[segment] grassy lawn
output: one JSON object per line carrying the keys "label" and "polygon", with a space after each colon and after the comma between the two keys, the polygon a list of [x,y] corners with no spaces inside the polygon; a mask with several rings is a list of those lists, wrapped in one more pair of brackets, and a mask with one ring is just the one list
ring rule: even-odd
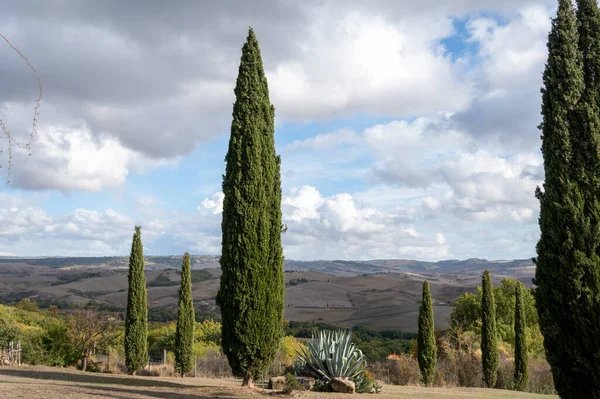
{"label": "grassy lawn", "polygon": [[232,398],[249,398],[286,397],[313,399],[319,398],[368,397],[383,399],[456,399],[467,398],[520,399],[557,399],[557,396],[520,393],[509,391],[468,388],[427,388],[396,386],[385,386],[382,395],[349,395],[308,392],[296,392],[287,397],[283,393],[259,389],[250,390],[239,387],[241,381],[195,378],[166,378],[88,373],[83,373],[74,369],[56,368],[41,366],[23,366],[18,368],[0,367],[0,398],[82,398],[86,399],[111,398],[154,398],[177,399]]}

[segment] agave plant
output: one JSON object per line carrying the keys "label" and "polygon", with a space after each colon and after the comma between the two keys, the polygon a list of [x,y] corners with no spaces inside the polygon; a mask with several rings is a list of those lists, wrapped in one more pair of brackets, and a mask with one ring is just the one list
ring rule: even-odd
{"label": "agave plant", "polygon": [[364,372],[366,364],[364,355],[351,340],[351,331],[338,330],[336,331],[320,331],[318,335],[313,334],[311,341],[309,341],[305,348],[301,346],[301,351],[298,351],[299,363],[304,366],[304,371],[313,377],[324,380],[329,383],[336,377],[343,378],[347,378],[355,382],[357,387],[361,384],[364,377]]}

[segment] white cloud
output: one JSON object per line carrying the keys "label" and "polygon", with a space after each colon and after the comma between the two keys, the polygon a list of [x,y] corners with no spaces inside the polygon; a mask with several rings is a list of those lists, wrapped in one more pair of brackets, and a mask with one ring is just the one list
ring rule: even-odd
{"label": "white cloud", "polygon": [[[11,175],[11,182],[14,186],[32,190],[55,189],[66,192],[76,190],[96,192],[108,187],[122,185],[131,171],[142,173],[157,166],[175,164],[175,160],[151,160],[142,155],[123,146],[118,139],[108,136],[98,136],[91,132],[84,123],[75,123],[63,125],[39,123],[31,156],[24,150],[14,146]],[[18,128],[25,125],[26,107],[12,106],[10,114],[19,116],[16,121],[24,121],[23,125],[13,122],[19,134],[14,135],[21,144],[26,142],[25,130]],[[1,165],[8,165],[8,151],[4,151],[0,157]]]}
{"label": "white cloud", "polygon": [[309,33],[299,44],[300,53],[295,59],[283,60],[273,68],[267,68],[268,78],[273,100],[285,119],[306,120],[363,111],[385,115],[402,116],[415,115],[443,110],[461,110],[469,104],[471,96],[470,84],[462,80],[451,60],[436,47],[436,41],[450,34],[453,28],[450,19],[423,19],[418,26],[404,21],[392,23],[380,16],[348,11],[342,12],[324,7],[314,13],[315,19],[308,28]]}
{"label": "white cloud", "polygon": [[[210,210],[214,214],[218,214],[222,213],[223,209],[223,205],[224,195],[222,192],[215,193],[211,198],[207,198],[203,200],[201,204],[205,208]],[[201,209],[198,205],[199,212]]]}
{"label": "white cloud", "polygon": [[448,247],[439,242],[439,236],[419,233],[415,226],[393,211],[377,209],[370,205],[356,200],[351,194],[343,193],[324,198],[314,187],[305,186],[298,190],[293,190],[283,198],[283,221],[289,227],[283,238],[286,257],[293,259],[333,259],[337,258],[360,259],[412,256],[422,259],[430,259],[449,255]]}
{"label": "white cloud", "polygon": [[[367,128],[362,133],[353,135],[354,146],[371,152],[371,172],[363,177],[375,188],[376,183],[389,187],[390,193],[389,201],[396,201],[397,206],[402,203],[405,217],[451,215],[462,221],[488,221],[528,223],[534,221],[537,215],[538,203],[534,196],[536,186],[541,184],[543,176],[539,173],[542,166],[541,154],[525,149],[520,153],[507,152],[500,146],[482,147],[475,138],[453,127],[452,115],[443,115],[433,118],[419,118],[411,122],[396,121]],[[361,200],[381,202],[381,197],[388,197],[384,188],[375,192],[368,188],[361,196]],[[307,145],[303,142],[296,142],[292,151],[301,152],[309,147],[312,151],[315,141],[310,138]],[[319,143],[335,143],[338,136],[336,131],[331,139],[324,135],[319,136]],[[335,154],[333,147],[328,149],[329,158],[346,156],[346,151]],[[343,167],[329,172],[340,175],[347,173]],[[394,190],[393,186],[400,186],[407,194]]]}
{"label": "white cloud", "polygon": [[509,86],[517,86],[521,84],[530,84],[534,73],[538,73],[546,58],[547,54],[546,43],[547,35],[550,28],[550,8],[540,5],[530,5],[519,11],[518,16],[505,25],[500,25],[496,20],[489,18],[476,18],[469,21],[467,27],[471,35],[471,40],[479,44],[479,55],[483,60],[483,69],[487,78],[496,86],[504,87]]}

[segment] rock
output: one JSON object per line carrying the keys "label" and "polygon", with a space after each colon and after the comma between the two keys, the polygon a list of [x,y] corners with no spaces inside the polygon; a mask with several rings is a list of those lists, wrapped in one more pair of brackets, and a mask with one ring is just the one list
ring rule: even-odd
{"label": "rock", "polygon": [[306,390],[311,390],[315,384],[316,380],[314,378],[308,377],[302,377],[298,376],[297,379],[298,383],[303,386]]}
{"label": "rock", "polygon": [[343,393],[347,393],[354,394],[355,392],[355,383],[346,378],[334,378],[331,382],[331,387],[334,392]]}
{"label": "rock", "polygon": [[280,376],[278,377],[270,377],[268,385],[268,389],[280,390],[284,388],[285,386],[286,381],[285,376]]}

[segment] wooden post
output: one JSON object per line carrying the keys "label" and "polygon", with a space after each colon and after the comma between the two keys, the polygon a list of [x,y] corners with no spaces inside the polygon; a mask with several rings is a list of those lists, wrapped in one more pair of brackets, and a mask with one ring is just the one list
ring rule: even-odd
{"label": "wooden post", "polygon": [[197,359],[195,355],[194,357],[194,377],[198,376],[197,375]]}
{"label": "wooden post", "polygon": [[165,349],[163,349],[163,365],[166,365],[167,359],[167,350]]}
{"label": "wooden post", "polygon": [[21,343],[19,339],[17,346],[18,346],[18,364],[20,367],[21,363]]}
{"label": "wooden post", "polygon": [[13,346],[14,344],[12,340],[9,344],[9,353],[10,365],[13,366],[14,366],[14,355]]}

